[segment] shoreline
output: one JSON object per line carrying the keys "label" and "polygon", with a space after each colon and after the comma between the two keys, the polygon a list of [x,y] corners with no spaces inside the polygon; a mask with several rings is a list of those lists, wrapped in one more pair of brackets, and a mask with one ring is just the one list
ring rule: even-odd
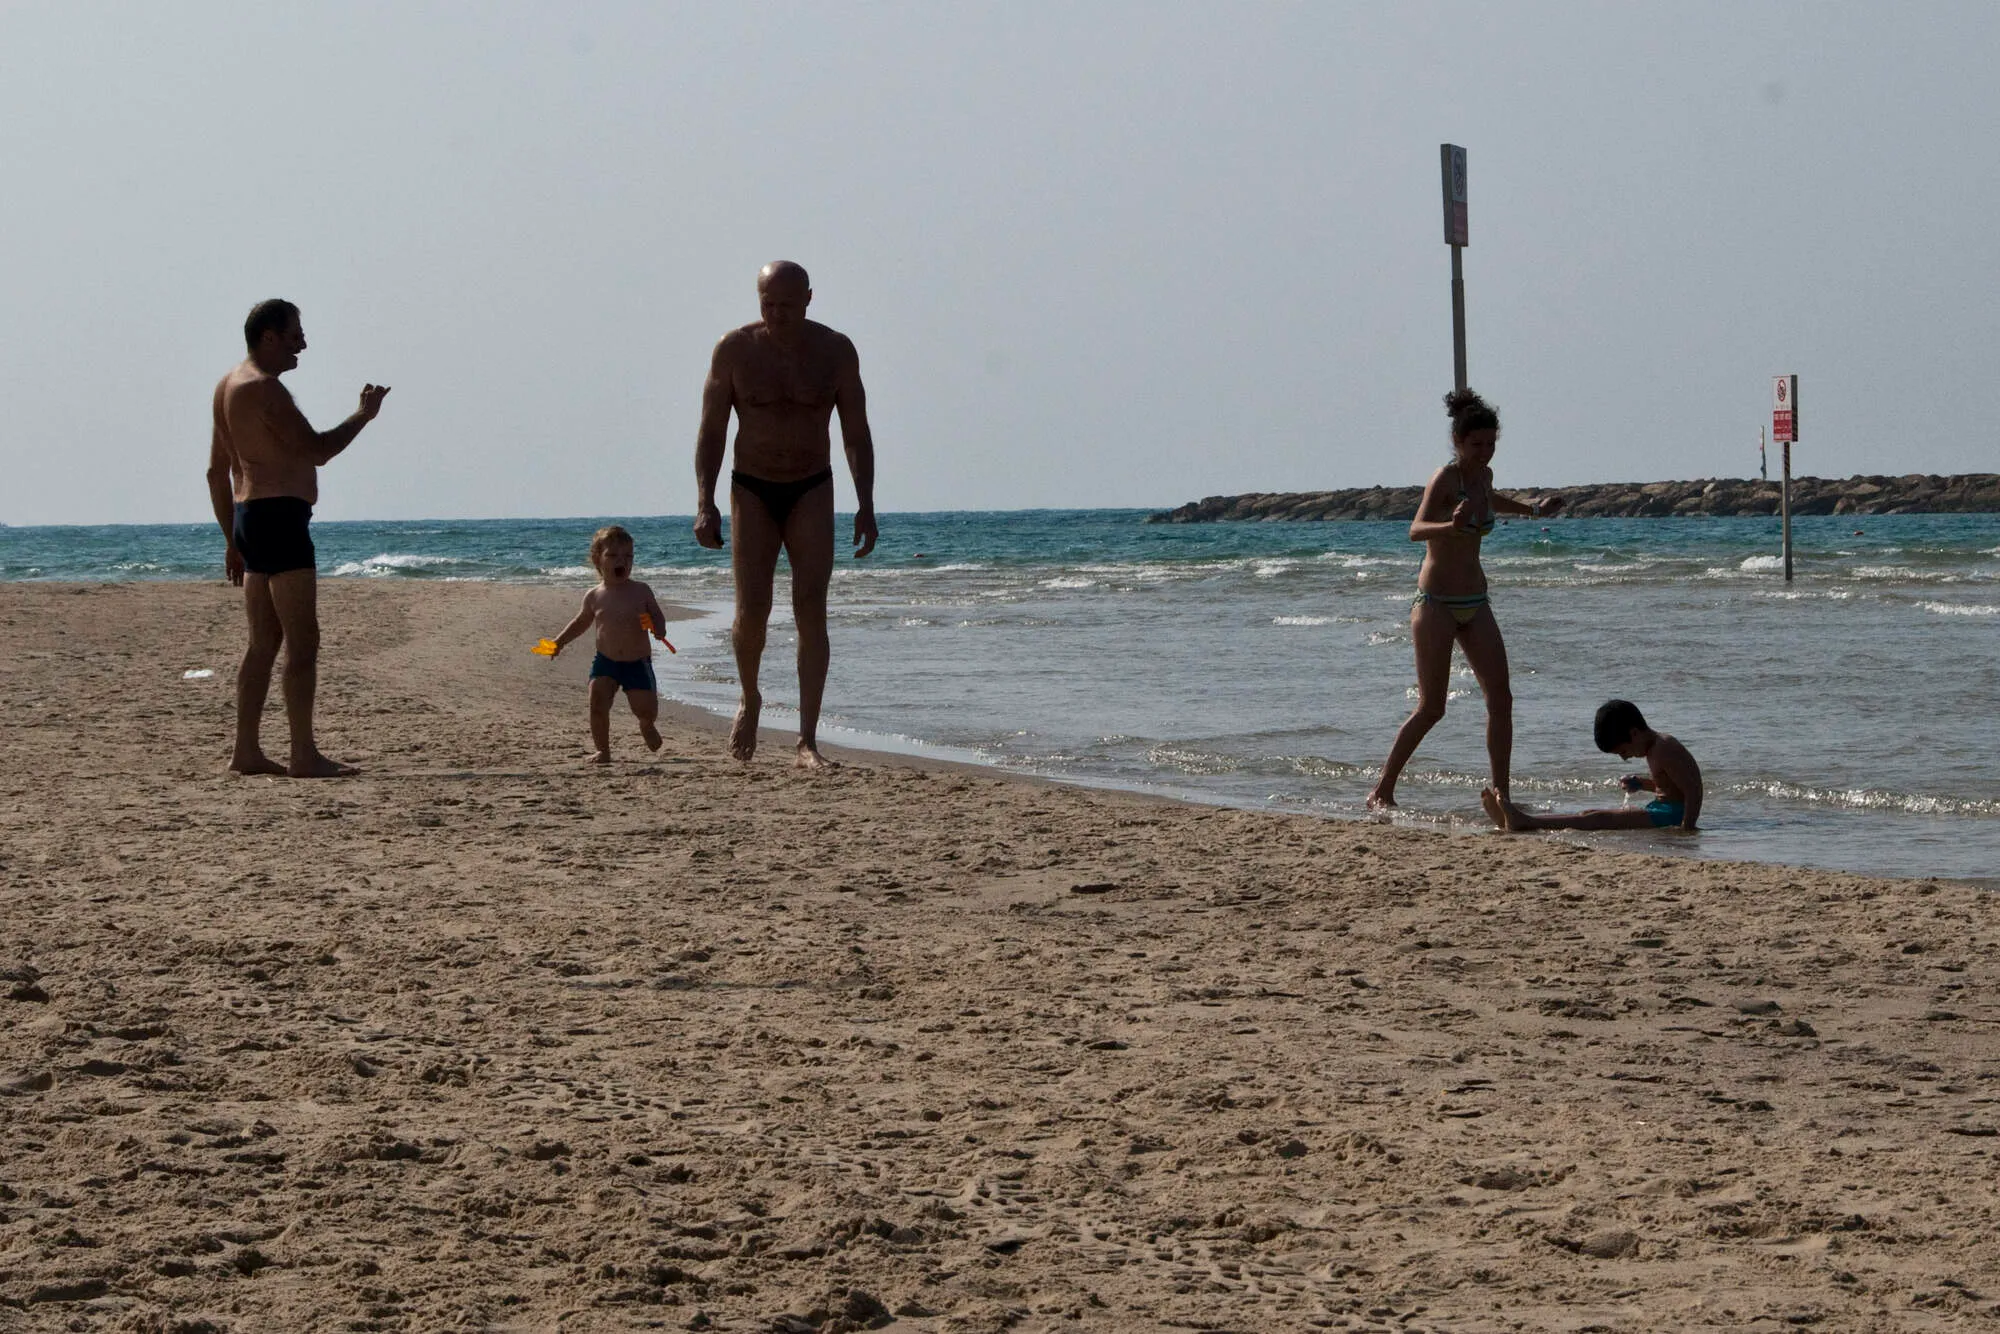
{"label": "shoreline", "polygon": [[224,586],[0,585],[0,824],[0,1330],[52,1327],[629,1329],[882,1327],[897,1334],[1351,1328],[1692,1330],[1767,1320],[1838,1330],[1987,1327],[2000,1251],[1977,1190],[1995,1167],[2000,899],[1959,884],[1653,856],[1196,805],[865,752],[834,774],[797,774],[780,746],[741,766],[722,753],[723,720],[687,705],[663,713],[666,748],[650,756],[618,714],[609,771],[583,764],[585,659],[526,653],[572,590],[348,583],[327,588],[320,710],[327,751],[365,764],[357,779],[311,782],[223,775],[240,596]]}
{"label": "shoreline", "polygon": [[[1139,798],[1209,808],[1388,827],[1455,838],[1501,837],[1472,810],[1462,819],[1403,811],[1392,817],[1360,816],[1271,801],[1235,800],[1191,786],[1140,783],[1073,773],[1050,774],[1005,765],[968,750],[906,736],[821,723],[822,749],[832,755],[893,760],[945,772],[971,772],[1021,782],[1127,794]],[[1600,850],[1716,863],[1782,867],[1811,872],[1843,870],[1806,862],[1745,858],[1705,853],[1698,844],[1631,847],[1631,836],[1613,831],[1593,834],[1575,832],[1517,836]],[[733,715],[727,704],[710,705],[670,695],[671,683],[662,681],[661,705],[692,711],[692,719],[725,735]],[[1940,875],[1918,872],[1883,872],[1890,877],[1962,885],[2000,892],[2000,876]],[[727,609],[671,606],[667,609],[697,623],[727,622]],[[760,726],[760,747],[777,744],[789,753],[796,734],[781,727]],[[788,706],[778,706],[779,714],[794,714]]]}
{"label": "shoreline", "polygon": [[[1122,781],[1085,774],[1048,774],[1004,765],[970,751],[918,738],[822,723],[822,750],[832,758],[862,763],[888,760],[930,772],[974,774],[1026,784],[1124,795],[1139,800],[1395,829],[1458,839],[1500,837],[1469,809],[1464,819],[1407,812],[1391,817],[1354,816],[1296,805],[1238,801],[1190,787]],[[2000,876],[1938,875],[1920,872],[1866,872],[1802,862],[1709,855],[1697,847],[1651,846],[1635,849],[1616,833],[1595,834],[1539,834],[1540,841],[1627,855],[1657,856],[1716,864],[1783,868],[1806,872],[1873,875],[1967,886],[2000,893]],[[404,582],[365,576],[324,576],[322,591],[346,585],[429,597],[450,590],[517,590],[530,595],[555,592],[573,595],[583,584],[560,580],[447,579]],[[673,694],[672,680],[661,681],[660,714],[725,740],[734,714],[730,704],[709,705]],[[219,586],[219,582],[176,578],[78,582],[26,580],[0,582],[0,591],[14,587],[77,591],[156,588],[162,585]],[[727,608],[661,602],[674,623],[710,627],[730,616]],[[797,730],[765,723],[759,726],[759,755],[792,755]],[[795,709],[783,704],[766,706],[766,713],[795,716]],[[766,664],[790,671],[782,655]],[[552,614],[567,619],[559,603],[551,603]],[[672,659],[656,653],[656,665]],[[621,715],[614,709],[614,733]]]}

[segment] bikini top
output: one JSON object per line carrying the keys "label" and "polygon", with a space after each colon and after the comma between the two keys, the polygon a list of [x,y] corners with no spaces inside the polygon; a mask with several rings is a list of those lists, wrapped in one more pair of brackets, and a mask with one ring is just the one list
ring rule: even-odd
{"label": "bikini top", "polygon": [[[1487,512],[1481,519],[1477,527],[1477,531],[1481,536],[1490,535],[1496,525],[1496,518],[1491,508],[1490,493],[1489,494],[1489,508]],[[1468,499],[1468,493],[1461,483],[1458,492],[1458,500],[1462,502]]]}

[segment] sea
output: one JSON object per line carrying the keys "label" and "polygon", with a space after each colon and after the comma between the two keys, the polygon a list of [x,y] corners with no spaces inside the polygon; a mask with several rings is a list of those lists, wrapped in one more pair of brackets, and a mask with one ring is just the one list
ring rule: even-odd
{"label": "sea", "polygon": [[[1698,757],[1708,786],[1701,830],[1562,837],[1662,853],[1796,864],[1899,876],[1987,879],[2000,875],[2000,515],[1817,516],[1795,520],[1794,579],[1785,582],[1774,518],[1549,519],[1502,523],[1483,553],[1516,694],[1513,794],[1532,810],[1624,805],[1617,777],[1635,766],[1594,750],[1590,721],[1604,699],[1627,698]],[[1144,510],[887,513],[878,550],[864,561],[842,553],[832,587],[833,664],[823,726],[826,741],[955,759],[1072,782],[1340,819],[1369,819],[1364,798],[1415,693],[1408,615],[1421,551],[1400,522],[1149,524]],[[316,523],[322,577],[396,581],[507,581],[587,587],[586,546],[600,519]],[[661,599],[702,613],[671,628],[680,652],[659,662],[664,694],[722,714],[734,710],[727,557],[696,546],[687,516],[616,518],[636,535],[639,571]],[[0,580],[217,579],[221,548],[212,525],[0,528]],[[1477,793],[1487,781],[1481,692],[1462,659],[1455,661],[1449,710],[1404,774],[1396,822],[1472,835],[1485,830]],[[794,722],[791,629],[783,572],[763,679],[769,724]],[[530,646],[498,641],[465,647],[500,659]]]}

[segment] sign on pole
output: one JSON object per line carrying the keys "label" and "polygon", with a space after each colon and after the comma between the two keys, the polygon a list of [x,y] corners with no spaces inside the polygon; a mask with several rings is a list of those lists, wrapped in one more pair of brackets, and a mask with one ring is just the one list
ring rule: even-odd
{"label": "sign on pole", "polygon": [[1469,244],[1467,194],[1467,157],[1465,148],[1444,143],[1441,147],[1442,186],[1445,241],[1452,246],[1463,246]]}
{"label": "sign on pole", "polygon": [[1462,390],[1467,387],[1467,370],[1462,249],[1468,243],[1467,160],[1466,149],[1455,145],[1443,144],[1441,150],[1442,189],[1445,238],[1451,248],[1454,367],[1455,387]]}
{"label": "sign on pole", "polygon": [[1774,378],[1773,405],[1773,428],[1772,437],[1774,441],[1788,443],[1796,440],[1797,422],[1797,375],[1782,375]]}
{"label": "sign on pole", "polygon": [[1787,583],[1793,579],[1793,550],[1790,505],[1791,445],[1797,439],[1798,413],[1797,397],[1798,379],[1797,375],[1782,375],[1774,378],[1773,403],[1773,439],[1783,444],[1782,459],[1781,510],[1783,578]]}

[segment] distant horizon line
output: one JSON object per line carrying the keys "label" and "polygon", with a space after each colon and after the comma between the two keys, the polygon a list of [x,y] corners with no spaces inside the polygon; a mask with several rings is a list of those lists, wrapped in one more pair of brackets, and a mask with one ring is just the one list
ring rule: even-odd
{"label": "distant horizon line", "polygon": [[[959,507],[878,511],[884,515],[1002,514],[1123,512],[1163,512],[1222,496],[1303,496],[1375,490],[1405,490],[1427,484],[1403,482],[1300,490],[1219,492],[1181,502],[1085,506],[1021,506],[1002,508]],[[693,519],[693,511],[650,514],[620,513],[478,516],[420,516],[405,518],[314,518],[316,524],[562,522],[625,520]],[[1746,477],[1656,478],[1649,481],[1578,482],[1535,485],[1511,484],[1498,489],[1511,492],[1571,490],[1588,487],[1638,487],[1657,484],[1720,481],[1744,481],[1777,484],[1781,477]],[[0,528],[21,529],[129,527],[212,527],[212,519],[37,522],[18,523],[0,520]],[[1810,474],[1794,474],[1793,483],[1919,477],[1946,480],[1993,477],[1993,472],[1917,473],[1856,473],[1839,479]],[[836,509],[836,515],[852,515],[852,509]]]}

